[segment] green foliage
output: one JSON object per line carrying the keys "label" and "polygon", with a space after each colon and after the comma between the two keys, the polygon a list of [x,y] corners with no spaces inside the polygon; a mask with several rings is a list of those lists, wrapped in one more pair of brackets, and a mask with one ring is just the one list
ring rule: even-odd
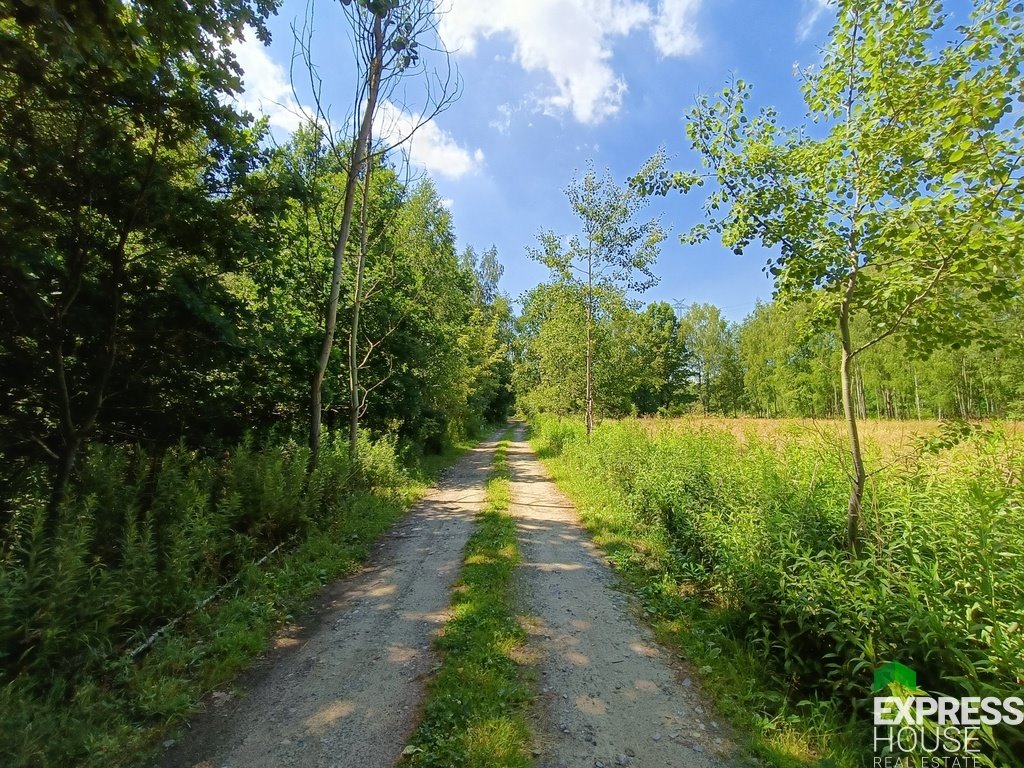
{"label": "green foliage", "polygon": [[666,236],[656,219],[638,223],[636,219],[645,205],[644,199],[629,185],[618,185],[607,170],[600,178],[591,163],[582,178],[576,178],[566,191],[572,210],[581,223],[583,235],[572,235],[564,247],[561,238],[549,231],[538,236],[540,247],[531,251],[530,256],[550,269],[556,279],[588,290],[588,298],[594,287],[629,289],[642,292],[659,282],[651,269]]}
{"label": "green foliage", "polygon": [[[992,332],[998,343],[990,345],[976,342],[957,349],[939,347],[923,358],[902,340],[887,338],[858,355],[853,365],[852,385],[856,414],[861,418],[984,418],[1017,417],[1024,394],[1019,373],[1024,362],[1024,347],[1019,336],[1019,309],[1006,312],[1004,321]],[[833,330],[815,330],[809,302],[786,304],[774,302],[759,305],[738,325],[738,349],[747,412],[757,416],[835,418],[842,414],[841,394],[834,372],[840,356],[839,339]],[[859,314],[851,320],[854,337],[868,334],[869,319]]]}
{"label": "green foliage", "polygon": [[[733,692],[755,708],[765,742],[778,744],[777,726],[796,713],[805,727],[828,727],[833,751],[848,743],[868,744],[863,726],[840,727],[849,712],[862,724],[868,721],[873,669],[895,658],[918,670],[920,687],[947,695],[1015,695],[1024,676],[1024,537],[1024,499],[1018,479],[1023,469],[1021,438],[995,429],[928,444],[899,472],[872,476],[865,498],[865,550],[853,558],[839,548],[845,534],[846,475],[837,445],[785,435],[769,444],[749,434],[742,442],[724,432],[682,427],[662,430],[654,437],[628,422],[601,426],[587,443],[579,427],[545,417],[537,422],[537,443],[571,491],[580,495],[581,513],[619,567],[635,582],[650,609],[696,658],[720,669],[736,662],[756,668],[761,692]],[[1005,727],[988,738],[987,749],[1000,765],[1016,764],[1024,747],[1019,733]]]}
{"label": "green foliage", "polygon": [[[255,211],[273,209],[248,182],[249,173],[260,160],[263,126],[254,127],[230,105],[239,74],[229,45],[244,24],[262,38],[271,3],[237,0],[182,5],[158,0],[134,3],[5,3],[0,13],[0,168],[4,177],[0,189],[0,332],[4,385],[0,390],[0,428],[6,434],[0,496],[35,464],[71,459],[96,429],[101,409],[112,391],[118,395],[102,423],[110,429],[133,436],[173,429],[172,443],[203,414],[207,429],[216,429],[231,406],[224,402],[221,371],[238,361],[233,321],[239,309],[218,278],[258,251],[263,229]],[[177,387],[165,387],[162,374],[174,370]]]}
{"label": "green foliage", "polygon": [[737,329],[723,318],[718,308],[712,304],[691,304],[680,320],[679,334],[685,347],[691,353],[698,399],[704,413],[721,412],[735,415],[743,405],[743,388],[742,371],[736,337]]}
{"label": "green foliage", "polygon": [[[179,446],[158,459],[139,449],[93,445],[83,462],[81,479],[64,504],[59,535],[52,544],[44,533],[45,501],[27,498],[10,524],[0,562],[0,718],[8,725],[0,733],[0,749],[11,766],[128,765],[156,741],[160,731],[191,714],[198,696],[231,679],[263,648],[268,634],[328,581],[351,571],[368,552],[368,545],[393,522],[420,487],[398,460],[394,438],[364,442],[358,467],[351,467],[344,441],[327,440],[316,469],[307,476],[308,449],[291,442],[260,445],[251,439],[216,459]],[[158,629],[179,616],[182,620],[134,662],[128,654]],[[206,607],[196,608],[228,583],[230,587]],[[282,548],[265,562],[256,564],[279,544]]]}
{"label": "green foliage", "polygon": [[[646,415],[678,411],[693,399],[690,393],[691,361],[679,323],[671,307],[663,302],[652,303],[642,311],[626,300],[621,290],[604,286],[594,292],[594,321],[591,334],[596,416]],[[563,282],[539,285],[526,294],[518,326],[513,374],[518,407],[529,413],[543,411],[564,414],[582,411],[585,406],[585,348],[580,346],[579,339],[586,336],[586,303],[583,291]]]}
{"label": "green foliage", "polygon": [[513,653],[526,641],[525,633],[518,622],[513,605],[511,579],[519,559],[515,521],[508,515],[509,474],[505,456],[508,444],[507,438],[497,448],[493,474],[487,485],[487,507],[478,517],[478,527],[468,543],[462,574],[454,589],[453,617],[446,625],[438,643],[444,661],[431,682],[422,720],[405,751],[407,765],[443,768],[526,768],[532,764],[527,752],[530,736],[525,710],[533,694]]}
{"label": "green foliage", "polygon": [[655,163],[634,180],[648,192],[713,185],[706,202],[707,220],[683,238],[698,243],[718,231],[725,245],[741,251],[756,239],[777,250],[768,261],[778,294],[785,299],[814,298],[816,318],[830,321],[841,302],[870,311],[870,326],[863,341],[899,332],[923,350],[938,342],[960,342],[968,335],[988,337],[993,330],[990,312],[1015,294],[1019,263],[1021,188],[1022,121],[1012,108],[1020,86],[1019,51],[1024,43],[1024,25],[1009,0],[977,0],[966,22],[954,29],[939,0],[917,3],[842,0],[822,66],[802,72],[807,113],[804,130],[782,128],[773,109],[747,114],[753,88],[741,80],[730,83],[716,100],[702,96],[690,114],[687,132],[707,172],[670,174]]}
{"label": "green foliage", "polygon": [[[591,164],[583,178],[574,179],[566,191],[571,206],[581,225],[583,234],[571,236],[566,243],[552,231],[542,232],[538,237],[541,247],[528,250],[531,257],[548,267],[555,283],[565,291],[580,295],[583,308],[582,328],[570,342],[582,350],[584,390],[583,404],[588,432],[592,429],[595,413],[595,400],[603,395],[604,387],[594,374],[595,337],[601,330],[614,332],[614,324],[602,323],[601,313],[614,314],[614,304],[623,301],[627,291],[643,292],[659,281],[651,269],[666,236],[657,219],[638,222],[638,217],[645,204],[643,197],[629,185],[618,185],[607,170],[600,178]],[[627,346],[620,340],[611,349],[624,350]]]}
{"label": "green foliage", "polygon": [[[894,336],[922,355],[938,343],[956,348],[972,339],[993,340],[1000,317],[1020,294],[1024,197],[1021,157],[1024,150],[1024,122],[1013,102],[1021,96],[1020,50],[1024,47],[1024,21],[1015,0],[975,0],[965,24],[954,27],[939,0],[839,0],[837,20],[819,66],[802,72],[807,113],[802,128],[783,128],[771,106],[747,115],[753,89],[741,79],[730,82],[717,98],[699,96],[685,130],[704,167],[699,171],[668,173],[661,151],[632,180],[637,191],[650,194],[712,185],[704,204],[705,220],[682,235],[683,243],[698,244],[715,234],[738,254],[757,241],[771,251],[765,268],[774,278],[777,298],[810,303],[817,327],[838,326],[841,354],[838,373],[853,465],[848,512],[847,547],[859,547],[866,470],[859,443],[852,364],[859,355]],[[866,333],[851,334],[851,317],[861,312]]]}

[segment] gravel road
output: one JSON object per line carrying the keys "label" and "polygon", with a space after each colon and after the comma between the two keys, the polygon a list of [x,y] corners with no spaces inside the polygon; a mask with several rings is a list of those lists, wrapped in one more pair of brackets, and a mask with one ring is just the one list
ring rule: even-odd
{"label": "gravel road", "polygon": [[[378,546],[367,567],[356,576],[330,586],[308,624],[279,634],[274,649],[243,682],[244,695],[214,694],[185,737],[164,752],[159,768],[389,768],[395,764],[419,717],[425,682],[436,662],[431,643],[448,616],[451,586],[459,573],[475,513],[480,510],[496,444],[492,438],[465,455]],[[520,425],[507,454],[512,477],[510,512],[517,520],[523,560],[516,574],[516,589],[529,640],[525,657],[537,666],[539,694],[532,716],[535,739],[533,752],[537,768],[704,768],[733,765],[731,741],[694,680],[633,616],[628,598],[615,588],[617,578],[581,527],[573,506],[551,481],[526,442]]]}
{"label": "gravel road", "polygon": [[181,743],[168,749],[158,764],[163,768],[382,768],[394,765],[418,719],[425,679],[437,661],[431,649],[432,640],[446,619],[451,587],[461,568],[464,547],[471,532],[473,518],[485,499],[484,485],[494,456],[495,441],[480,444],[445,473],[441,480],[380,543],[367,568],[355,576],[329,587],[320,610],[309,626],[278,636],[275,649],[248,678],[247,693],[237,699],[216,693]]}
{"label": "gravel road", "polygon": [[524,439],[521,427],[508,453],[512,481],[510,511],[518,520],[522,558],[517,588],[529,633],[528,656],[538,661],[540,694],[534,715],[536,735],[534,754],[538,768],[611,768],[615,766],[693,768],[730,765],[731,742],[695,682],[632,616],[626,596],[615,589],[616,576],[582,529],[572,504],[554,485]]}

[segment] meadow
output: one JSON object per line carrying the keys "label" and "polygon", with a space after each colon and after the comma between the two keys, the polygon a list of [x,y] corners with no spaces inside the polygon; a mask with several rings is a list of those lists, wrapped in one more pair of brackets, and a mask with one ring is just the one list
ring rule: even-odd
{"label": "meadow", "polygon": [[[951,696],[1018,696],[1024,679],[1024,470],[1024,432],[1014,423],[864,422],[870,476],[864,511],[865,547],[857,557],[843,547],[848,483],[841,422],[739,419],[624,420],[599,425],[588,443],[581,421],[542,416],[534,419],[532,439],[560,484],[576,502],[586,525],[643,601],[645,613],[661,637],[697,668],[725,714],[753,734],[751,749],[774,765],[869,765],[872,750],[869,723],[873,670],[894,659],[916,670],[919,688]],[[1021,729],[998,727],[981,733],[985,761],[998,766],[1020,765],[1024,757]]]}

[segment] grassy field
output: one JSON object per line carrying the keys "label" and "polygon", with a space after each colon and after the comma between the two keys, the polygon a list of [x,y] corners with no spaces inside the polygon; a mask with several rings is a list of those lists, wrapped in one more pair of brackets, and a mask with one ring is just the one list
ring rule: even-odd
{"label": "grassy field", "polygon": [[[542,417],[534,422],[533,442],[561,485],[575,500],[588,527],[644,601],[646,613],[661,637],[700,668],[724,713],[752,735],[751,750],[774,765],[870,765],[869,712],[873,669],[892,659],[916,669],[920,687],[947,695],[1018,696],[1024,676],[1024,463],[1024,434],[1016,424],[959,425],[871,422],[864,424],[871,475],[865,501],[864,528],[867,544],[861,557],[847,555],[843,545],[848,484],[841,422],[693,419],[610,422],[600,425],[588,443],[579,422]],[[997,766],[1021,765],[1024,743],[1019,729],[998,728],[984,736],[986,753]]]}
{"label": "grassy field", "polygon": [[[793,440],[816,440],[846,442],[846,426],[844,421],[833,419],[811,419],[807,418],[777,419],[742,417],[689,416],[668,419],[658,418],[645,418],[636,421],[653,434],[668,430],[705,430],[729,433],[742,442],[755,438],[772,443],[789,442]],[[935,433],[941,423],[936,420],[908,421],[882,420],[859,421],[860,434],[867,444],[881,451],[890,452],[908,448],[920,437]]]}

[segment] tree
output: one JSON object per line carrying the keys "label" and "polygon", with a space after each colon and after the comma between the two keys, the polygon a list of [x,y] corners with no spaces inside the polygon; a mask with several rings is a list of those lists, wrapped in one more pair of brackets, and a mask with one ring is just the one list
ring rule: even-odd
{"label": "tree", "polygon": [[672,307],[665,302],[652,302],[635,318],[636,334],[634,345],[636,358],[627,367],[640,373],[640,380],[632,395],[633,403],[638,414],[645,415],[672,412],[694,399],[689,392],[693,357],[685,345],[679,322]]}
{"label": "tree", "polygon": [[[421,44],[441,53],[447,64],[447,54],[437,41],[436,8],[433,0],[343,0],[343,6],[352,31],[358,73],[355,103],[359,106],[352,116],[351,130],[340,132],[341,142],[331,127],[329,108],[321,100],[322,86],[312,54],[312,21],[310,17],[297,42],[305,71],[311,81],[316,114],[313,124],[321,129],[332,152],[345,162],[346,174],[341,217],[332,251],[333,269],[325,302],[324,331],[311,385],[310,426],[311,467],[317,461],[322,419],[322,390],[334,346],[344,262],[351,235],[354,208],[361,178],[371,166],[372,155],[382,156],[406,142],[416,131],[439,114],[456,96],[458,87],[449,64],[445,77],[431,77],[420,54]],[[374,146],[372,136],[380,107],[394,98],[401,81],[410,76],[419,76],[425,85],[426,105],[417,112],[412,125]],[[349,355],[351,451],[355,452],[359,415],[357,386],[358,366],[354,349],[358,335],[361,269],[357,268],[353,298],[356,304],[350,336]]]}
{"label": "tree", "polygon": [[838,417],[841,412],[838,390],[834,375],[838,353],[834,329],[816,331],[809,322],[809,307],[806,303],[792,302],[784,306],[779,302],[759,303],[738,329],[738,348],[743,370],[744,388],[747,406],[760,416],[783,416]]}
{"label": "tree", "polygon": [[594,329],[597,293],[603,289],[626,289],[641,292],[658,283],[651,270],[665,235],[657,220],[636,223],[636,219],[643,205],[643,197],[629,186],[619,186],[607,171],[600,178],[591,165],[582,179],[576,179],[566,191],[572,209],[582,224],[583,236],[573,235],[565,246],[557,235],[549,231],[538,236],[542,247],[530,250],[530,256],[548,267],[558,280],[580,289],[585,308],[585,412],[587,435],[592,434],[594,418]]}
{"label": "tree", "polygon": [[497,422],[505,420],[513,404],[512,383],[512,366],[513,340],[515,331],[511,305],[507,297],[499,289],[499,283],[504,271],[496,246],[492,246],[478,256],[473,246],[467,246],[460,257],[460,265],[470,284],[472,307],[465,334],[463,338],[469,361],[471,374],[469,411],[484,421]]}
{"label": "tree", "polygon": [[394,432],[420,449],[440,450],[448,439],[470,435],[479,421],[476,375],[479,349],[470,340],[478,337],[479,324],[488,324],[481,314],[474,313],[472,277],[461,268],[455,250],[451,214],[430,182],[422,181],[407,191],[403,206],[393,224],[392,245],[368,263],[367,284],[360,341],[367,364],[359,380],[367,427]]}
{"label": "tree", "polygon": [[742,370],[735,330],[713,304],[691,304],[679,321],[679,332],[683,344],[692,357],[698,397],[705,415],[716,411],[734,413],[739,409],[743,396]]}
{"label": "tree", "polygon": [[518,346],[515,370],[515,386],[521,406],[530,411],[546,410],[562,415],[584,408],[586,387],[584,377],[579,374],[587,367],[585,353],[578,340],[585,331],[586,316],[583,297],[579,286],[563,282],[541,283],[525,294],[516,336]]}
{"label": "tree", "polygon": [[[217,304],[228,297],[209,278],[237,256],[241,242],[253,228],[231,215],[247,174],[257,164],[259,135],[229,103],[238,85],[237,66],[228,47],[238,29],[247,23],[264,39],[269,3],[223,0],[196,5],[141,1],[128,4],[110,1],[82,5],[47,2],[5,5],[0,20],[3,33],[0,72],[0,239],[0,292],[3,296],[2,345],[14,386],[2,412],[11,414],[13,445],[3,447],[30,462],[44,457],[53,467],[47,528],[54,533],[65,493],[81,449],[97,433],[113,398],[139,394],[137,371],[124,362],[151,363],[161,358],[139,344],[151,334],[128,334],[129,322],[149,323],[162,311],[191,319],[206,339],[230,345],[230,329]],[[196,344],[178,337],[168,350],[196,356]]]}
{"label": "tree", "polygon": [[504,273],[504,268],[499,259],[496,246],[492,246],[478,256],[473,246],[467,246],[460,258],[461,263],[463,268],[473,275],[474,283],[474,301],[481,305],[493,305],[499,296],[498,284]]}
{"label": "tree", "polygon": [[[808,129],[784,130],[770,107],[748,117],[751,88],[740,79],[730,84],[716,101],[702,95],[689,115],[687,131],[706,168],[702,172],[670,173],[662,167],[635,180],[642,191],[689,190],[710,181],[716,186],[706,200],[707,220],[687,233],[684,242],[697,243],[718,232],[724,244],[739,252],[756,239],[775,251],[768,264],[781,300],[810,300],[818,323],[836,323],[840,345],[839,375],[852,464],[846,535],[850,549],[857,549],[865,475],[854,401],[854,362],[863,352],[893,335],[904,339],[911,349],[924,353],[933,345],[987,337],[993,332],[992,314],[1014,295],[1022,257],[1024,120],[1012,105],[1020,93],[1020,51],[1024,45],[1024,20],[1010,0],[977,1],[967,23],[952,29],[939,0],[908,3],[897,0],[839,0],[837,19],[821,67],[803,72]],[[854,339],[850,321],[859,310],[871,321],[868,334]]]}

